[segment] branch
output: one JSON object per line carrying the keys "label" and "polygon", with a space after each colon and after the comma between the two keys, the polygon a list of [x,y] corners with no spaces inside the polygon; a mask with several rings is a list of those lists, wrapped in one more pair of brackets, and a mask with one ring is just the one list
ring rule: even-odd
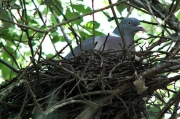
{"label": "branch", "polygon": [[14,67],[2,59],[0,59],[0,62],[7,66],[8,67],[15,72],[18,73],[19,71]]}

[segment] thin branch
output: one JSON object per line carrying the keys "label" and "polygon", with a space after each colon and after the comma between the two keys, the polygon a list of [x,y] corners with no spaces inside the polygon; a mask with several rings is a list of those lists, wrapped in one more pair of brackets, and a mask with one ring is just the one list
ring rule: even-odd
{"label": "thin branch", "polygon": [[17,73],[20,71],[18,70],[14,67],[8,63],[4,60],[0,58],[0,62],[7,66],[8,67],[12,70]]}

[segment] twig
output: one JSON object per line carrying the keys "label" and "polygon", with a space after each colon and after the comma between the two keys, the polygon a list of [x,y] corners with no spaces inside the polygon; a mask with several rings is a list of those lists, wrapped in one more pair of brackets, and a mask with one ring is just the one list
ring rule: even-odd
{"label": "twig", "polygon": [[[118,29],[121,35],[121,38],[125,47],[125,49],[127,53],[128,57],[135,72],[136,72],[137,72],[131,58],[131,56],[129,52],[129,50],[126,43],[123,32],[119,25],[118,26],[119,23],[117,19],[117,17],[115,11],[113,7],[111,7],[112,12],[115,18],[115,19],[117,26]],[[111,0],[109,0],[109,4],[112,4]],[[136,74],[137,73],[135,73],[135,74]]]}
{"label": "twig", "polygon": [[42,109],[36,98],[36,96],[33,92],[29,84],[29,81],[28,83],[25,79],[24,82],[25,83],[28,90],[31,94],[34,101],[34,102],[38,108],[41,113],[42,116],[45,116],[45,114]]}

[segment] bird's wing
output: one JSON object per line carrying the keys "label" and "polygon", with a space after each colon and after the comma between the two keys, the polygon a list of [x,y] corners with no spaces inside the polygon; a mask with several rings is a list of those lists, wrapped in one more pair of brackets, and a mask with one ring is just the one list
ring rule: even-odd
{"label": "bird's wing", "polygon": [[[121,37],[116,37],[118,36],[109,35],[111,36],[98,36],[93,38],[95,39],[91,38],[90,38],[86,40],[81,43],[81,48],[79,44],[78,46],[74,48],[73,52],[76,55],[74,56],[78,56],[82,54],[84,50],[85,51],[92,51],[94,47],[95,50],[99,50],[100,51],[113,49],[117,50],[121,50],[123,47],[124,49],[124,47]],[[73,53],[71,52],[69,54],[64,57],[66,58],[70,58],[75,57],[71,54]],[[128,46],[129,48],[129,45],[132,43],[126,43]],[[129,49],[134,51],[135,50],[134,47],[131,49]],[[96,43],[97,41],[97,45]]]}
{"label": "bird's wing", "polygon": [[[94,45],[93,38],[90,38],[86,40],[81,43],[81,45],[79,45],[73,49],[73,52],[75,56],[78,56],[82,54],[84,50],[85,51],[88,51],[93,49]],[[74,57],[71,51],[70,53],[69,53],[64,57],[66,58],[70,58]]]}

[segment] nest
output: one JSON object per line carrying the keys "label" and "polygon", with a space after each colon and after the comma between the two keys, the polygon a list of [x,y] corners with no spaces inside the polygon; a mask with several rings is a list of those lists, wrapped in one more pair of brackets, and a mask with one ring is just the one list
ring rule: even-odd
{"label": "nest", "polygon": [[[147,116],[145,102],[143,98],[153,94],[153,90],[148,86],[158,83],[152,79],[159,77],[159,75],[154,75],[150,76],[145,79],[138,75],[150,68],[156,65],[148,62],[144,62],[147,57],[150,57],[144,53],[134,53],[132,51],[129,58],[124,51],[113,51],[110,53],[87,53],[75,58],[70,59],[56,60],[51,59],[47,60],[43,60],[33,65],[20,70],[18,75],[8,83],[1,86],[2,95],[1,96],[1,108],[0,110],[2,118],[20,118],[27,119],[31,118],[56,119],[88,119],[92,118],[105,119],[117,119],[121,118],[126,119],[141,118]],[[137,55],[139,59],[136,59]]]}

